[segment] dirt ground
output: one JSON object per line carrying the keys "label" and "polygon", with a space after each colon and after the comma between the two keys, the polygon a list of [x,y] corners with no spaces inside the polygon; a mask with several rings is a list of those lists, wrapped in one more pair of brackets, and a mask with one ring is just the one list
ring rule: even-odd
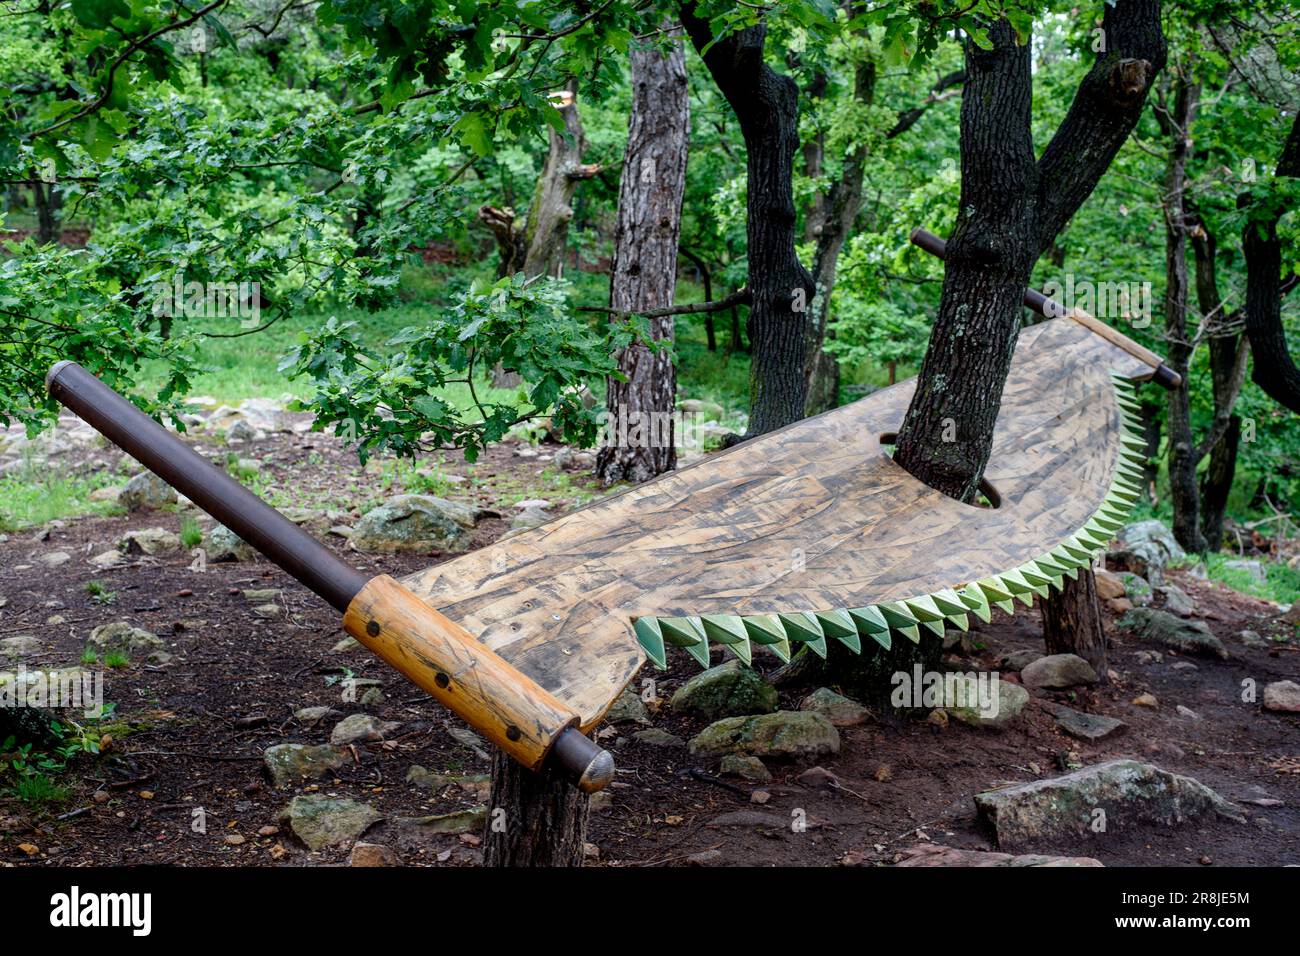
{"label": "dirt ground", "polygon": [[[337,794],[368,803],[389,819],[447,813],[483,802],[473,787],[422,791],[404,781],[411,766],[458,775],[487,773],[486,756],[450,735],[460,722],[363,650],[332,651],[344,636],[337,614],[264,559],[193,568],[189,553],[131,557],[123,567],[98,571],[85,558],[112,548],[127,530],[158,526],[178,532],[182,512],[155,511],[9,533],[0,543],[0,636],[34,635],[43,647],[24,667],[76,665],[92,627],[121,620],[165,638],[172,659],[161,667],[139,660],[105,673],[112,739],[102,756],[79,758],[59,780],[72,791],[65,803],[32,809],[9,797],[0,798],[0,861],[23,865],[188,864],[242,866],[345,864],[347,847],[311,853],[275,825],[278,812],[299,792]],[[1244,806],[1249,823],[1214,822],[1100,835],[1038,850],[1096,857],[1108,865],[1272,865],[1300,862],[1300,720],[1241,701],[1241,682],[1298,679],[1296,642],[1252,649],[1237,636],[1246,627],[1271,637],[1278,608],[1176,571],[1172,575],[1231,653],[1231,660],[1184,659],[1166,650],[1161,661],[1140,662],[1136,642],[1114,632],[1110,683],[1081,692],[1049,695],[1078,709],[1122,718],[1128,730],[1094,745],[1066,737],[1035,699],[1015,726],[1001,731],[894,720],[841,729],[841,753],[822,762],[842,781],[840,791],[809,789],[794,781],[805,766],[772,765],[775,781],[760,786],[718,777],[716,763],[634,741],[630,725],[600,731],[619,764],[618,781],[592,815],[588,839],[598,850],[590,866],[671,866],[709,849],[716,864],[763,865],[889,864],[920,842],[994,850],[975,822],[972,794],[1009,781],[1030,781],[1115,757],[1131,757],[1194,777]],[[349,453],[324,436],[278,434],[239,448],[239,455],[262,459],[264,476],[343,511],[374,486]],[[351,763],[318,783],[273,789],[262,763],[265,748],[283,742],[325,743],[337,718],[304,728],[293,712],[323,704],[344,715],[363,711],[402,725],[386,741],[352,747]],[[462,472],[475,478],[451,495],[502,511],[479,524],[478,545],[504,534],[511,509],[499,507],[502,490],[524,487],[556,450],[525,458],[507,443]],[[392,844],[409,865],[472,865],[480,859],[477,836],[442,835],[411,844],[384,821],[367,832],[366,841]],[[971,667],[992,669],[1010,651],[1042,649],[1036,610],[974,628]],[[367,571],[400,575],[442,560],[442,554],[364,555],[349,551],[342,536],[328,535],[327,544]],[[339,680],[351,676],[381,680],[385,701],[365,706],[345,701]],[[699,667],[684,654],[675,654],[665,675],[648,670],[663,701]],[[257,617],[243,589],[281,588],[281,616]],[[704,722],[675,716],[665,705],[654,717],[655,726],[688,739]],[[50,570],[37,560],[51,550],[67,551],[74,560]],[[85,588],[94,579],[116,594],[112,604],[100,603]],[[782,708],[796,708],[805,690],[782,691]],[[1131,704],[1144,691],[1159,698],[1158,710]],[[195,806],[206,814],[207,833],[192,830]],[[788,822],[802,812],[809,826],[795,833]],[[764,806],[751,801],[755,789],[771,795]],[[760,654],[759,666],[774,670],[776,659]]]}

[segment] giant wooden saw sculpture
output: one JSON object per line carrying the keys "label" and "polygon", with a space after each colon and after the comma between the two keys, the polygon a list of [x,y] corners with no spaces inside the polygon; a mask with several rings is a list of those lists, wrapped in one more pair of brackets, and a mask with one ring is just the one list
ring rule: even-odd
{"label": "giant wooden saw sculpture", "polygon": [[[915,387],[912,380],[754,440],[495,544],[396,581],[385,574],[368,579],[78,365],[62,361],[49,371],[49,393],[343,613],[346,631],[528,768],[561,767],[587,792],[603,788],[615,773],[611,757],[586,736],[647,659],[664,667],[668,647],[680,648],[707,667],[712,641],[748,663],[757,646],[785,661],[800,644],[823,657],[831,640],[859,654],[953,626],[966,629],[971,614],[987,622],[993,605],[1011,611],[1089,564],[1119,527],[1139,494],[1143,440],[1137,435],[1132,381],[1153,378],[1169,386],[1180,381],[1157,357],[1089,315],[1064,310],[1032,291],[1025,303],[1041,313],[1066,316],[1022,330],[1006,385],[980,507],[958,502],[930,488],[893,462],[887,451]],[[941,256],[943,241],[918,230],[912,240]]]}

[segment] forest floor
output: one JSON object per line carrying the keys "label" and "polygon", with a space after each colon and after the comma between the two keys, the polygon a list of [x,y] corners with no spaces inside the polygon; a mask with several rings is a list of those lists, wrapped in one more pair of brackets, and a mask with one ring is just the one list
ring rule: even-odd
{"label": "forest floor", "polygon": [[[308,851],[276,819],[292,798],[303,793],[338,795],[369,805],[381,816],[363,840],[390,846],[405,864],[472,865],[480,859],[480,836],[412,820],[470,810],[484,803],[487,756],[457,720],[360,648],[335,650],[344,636],[338,614],[278,569],[261,558],[196,567],[189,551],[129,556],[116,568],[93,567],[87,558],[113,549],[126,532],[154,526],[177,532],[198,513],[166,509],[50,522],[0,535],[0,638],[29,635],[39,646],[20,662],[25,669],[78,666],[91,629],[121,620],[163,638],[167,661],[128,660],[104,671],[111,713],[87,726],[108,738],[102,755],[78,755],[54,780],[63,791],[35,801],[0,794],[0,861],[17,864],[345,865],[351,845]],[[1248,647],[1238,634],[1248,628],[1270,639],[1282,632],[1277,606],[1178,570],[1169,577],[1195,600],[1195,612],[1231,651],[1229,660],[1188,659],[1166,650],[1159,657],[1113,630],[1109,683],[1070,692],[1038,692],[1019,719],[1002,731],[892,717],[841,729],[841,752],[819,761],[841,781],[838,791],[805,787],[795,779],[808,766],[770,764],[775,780],[761,785],[718,776],[717,763],[634,739],[636,724],[601,728],[601,742],[616,754],[620,776],[590,817],[591,866],[647,866],[698,862],[747,865],[891,864],[924,843],[979,850],[997,849],[977,824],[971,796],[1002,784],[1056,776],[1078,766],[1126,756],[1196,778],[1244,808],[1248,823],[1192,821],[1174,829],[1140,828],[1079,838],[1034,850],[1097,858],[1107,865],[1273,865],[1300,861],[1300,718],[1242,702],[1241,686],[1298,677],[1300,657],[1295,639]],[[275,434],[238,446],[238,457],[258,462],[255,486],[275,499],[334,509],[348,525],[370,504],[404,489],[402,474],[374,465],[367,471],[332,437],[299,431]],[[541,495],[557,513],[598,493],[582,473],[565,473],[553,465],[557,447],[505,442],[470,466],[452,455],[419,489],[496,510],[475,529],[475,547],[506,533],[515,502]],[[349,745],[344,764],[316,783],[273,787],[262,752],[282,742],[322,744],[340,717],[362,712],[396,724],[382,741]],[[993,670],[1012,651],[1042,650],[1037,611],[1022,611],[973,628],[970,668]],[[1053,699],[1126,721],[1128,729],[1096,744],[1065,737],[1041,703]],[[684,654],[673,654],[666,674],[652,673],[663,707],[653,711],[654,726],[684,739],[700,732],[706,722],[673,714],[666,699],[699,668]],[[370,573],[406,574],[447,558],[440,553],[373,555],[347,550],[345,538],[330,533],[327,544]],[[113,448],[73,445],[50,454],[42,467],[71,474],[88,461],[108,476],[134,471]],[[377,682],[383,699],[351,703],[343,687],[348,677]],[[415,766],[465,779],[434,788],[407,780]],[[274,614],[244,598],[248,590],[279,589]],[[311,727],[294,715],[309,706],[329,707],[335,714]],[[231,451],[219,438],[198,438],[197,445],[219,461]],[[796,709],[805,689],[782,690],[781,708]],[[1143,692],[1159,698],[1155,709],[1131,703]],[[770,672],[776,659],[762,654],[755,664]],[[789,825],[800,814],[808,823],[801,833]]]}

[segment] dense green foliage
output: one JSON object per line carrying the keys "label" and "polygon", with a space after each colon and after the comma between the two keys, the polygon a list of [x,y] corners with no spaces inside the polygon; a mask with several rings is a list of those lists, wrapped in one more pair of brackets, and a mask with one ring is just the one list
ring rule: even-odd
{"label": "dense green foliage", "polygon": [[[0,49],[0,162],[8,188],[4,227],[19,230],[0,258],[0,418],[43,428],[56,411],[43,394],[43,372],[58,358],[77,359],[156,414],[178,413],[188,392],[298,394],[321,423],[357,441],[361,453],[411,454],[442,444],[477,450],[523,419],[549,415],[570,441],[591,443],[598,412],[580,399],[584,385],[600,397],[614,351],[641,329],[579,308],[603,305],[628,107],[627,53],[633,44],[675,42],[663,25],[673,6],[624,0],[594,3],[422,0],[218,0],[204,4],[159,0],[44,0],[8,17]],[[839,175],[847,155],[866,156],[863,207],[841,256],[827,347],[841,361],[843,401],[917,370],[939,294],[942,266],[907,243],[913,226],[948,232],[958,198],[960,85],[932,94],[935,79],[963,66],[956,34],[982,35],[983,14],[1000,10],[1035,44],[1034,128],[1040,149],[1064,113],[1099,40],[1100,5],[876,2],[843,9],[822,0],[756,5],[701,1],[718,35],[768,18],[768,59],[801,87],[800,137],[824,141],[824,160],[813,169],[796,161],[796,210],[801,218]],[[1247,219],[1295,202],[1269,175],[1296,104],[1297,31],[1285,8],[1205,3],[1165,10],[1172,69],[1199,77],[1204,89],[1190,173],[1199,214],[1219,245],[1219,281],[1229,312],[1242,304],[1241,232]],[[1166,157],[1153,109],[1035,274],[1035,281],[1150,283],[1149,317],[1104,316],[1159,351],[1165,271],[1160,187]],[[745,147],[734,117],[696,56],[690,54],[691,145],[682,228],[681,301],[723,297],[745,284]],[[549,97],[575,78],[590,162],[602,168],[576,192],[564,280],[497,278],[493,238],[475,217],[481,205],[527,210],[559,115]],[[1231,510],[1242,519],[1300,502],[1300,428],[1248,382],[1237,407],[1250,423]],[[675,351],[685,392],[745,412],[744,306],[734,344],[730,312],[680,317]],[[1193,359],[1192,400],[1200,429],[1213,414],[1204,346]],[[86,244],[40,241],[39,202],[58,226],[88,229]],[[869,104],[854,96],[853,68],[866,58],[877,62],[879,80]],[[520,389],[491,390],[487,372],[498,363],[523,373]],[[1293,213],[1280,223],[1289,262],[1300,260]],[[234,289],[229,299],[188,296],[193,285]],[[705,349],[705,322],[713,324],[718,350]],[[921,110],[907,130],[893,135],[901,116]],[[816,236],[805,235],[800,258],[809,263]]]}

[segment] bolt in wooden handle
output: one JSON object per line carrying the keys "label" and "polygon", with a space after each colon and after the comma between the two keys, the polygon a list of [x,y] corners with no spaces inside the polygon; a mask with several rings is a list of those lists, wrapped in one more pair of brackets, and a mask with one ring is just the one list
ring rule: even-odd
{"label": "bolt in wooden handle", "polygon": [[344,630],[467,722],[515,760],[537,772],[551,756],[587,793],[602,789],[613,776],[612,758],[578,731],[580,716],[452,621],[386,574],[373,577],[351,602],[344,614]]}

